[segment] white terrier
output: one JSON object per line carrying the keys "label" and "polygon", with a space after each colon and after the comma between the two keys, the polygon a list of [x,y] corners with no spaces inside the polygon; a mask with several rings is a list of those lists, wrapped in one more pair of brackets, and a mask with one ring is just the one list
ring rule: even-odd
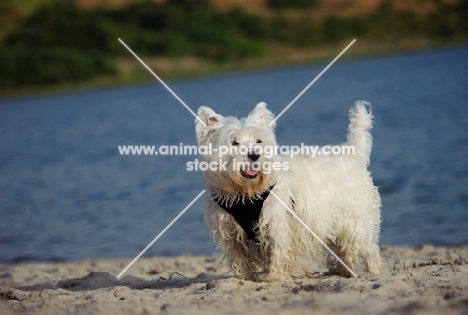
{"label": "white terrier", "polygon": [[[198,116],[207,126],[196,120],[196,133],[199,146],[211,146],[213,151],[201,156],[205,163],[211,166],[204,172],[209,196],[205,209],[205,222],[238,278],[257,281],[283,281],[289,279],[289,271],[299,255],[308,257],[322,250],[322,245],[285,207],[277,198],[281,200],[322,240],[334,251],[351,270],[357,267],[361,254],[370,273],[379,274],[384,271],[378,244],[381,219],[380,215],[381,199],[367,169],[372,143],[371,129],[373,117],[367,102],[357,101],[349,114],[350,122],[346,145],[355,147],[354,155],[318,155],[314,157],[307,155],[291,156],[265,154],[267,147],[277,147],[274,131],[275,124],[269,125],[275,117],[266,107],[266,103],[259,103],[247,117],[240,120],[233,117],[224,117],[205,106],[199,107]],[[336,264],[338,274],[349,276],[349,271],[340,264]]]}

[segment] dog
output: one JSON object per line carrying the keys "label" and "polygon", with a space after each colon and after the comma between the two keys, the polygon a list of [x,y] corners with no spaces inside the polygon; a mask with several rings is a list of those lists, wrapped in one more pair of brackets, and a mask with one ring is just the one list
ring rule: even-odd
{"label": "dog", "polygon": [[[299,256],[312,257],[323,250],[321,240],[352,270],[358,267],[362,257],[368,272],[378,275],[385,271],[378,244],[381,218],[381,199],[368,170],[372,141],[370,130],[373,124],[373,117],[370,104],[364,101],[357,101],[349,112],[350,122],[345,145],[355,150],[353,155],[315,155],[305,154],[293,156],[284,154],[265,154],[267,147],[277,147],[274,129],[276,125],[273,114],[263,102],[256,105],[247,117],[240,119],[231,116],[225,117],[205,106],[199,108],[195,128],[198,146],[211,147],[212,151],[201,154],[201,158],[207,165],[220,167],[210,167],[203,170],[208,192],[204,214],[205,223],[237,278],[255,281],[273,282],[290,280],[290,271]],[[335,273],[349,277],[352,273],[343,265],[335,262]],[[298,219],[302,221],[317,237],[312,234]],[[288,209],[296,213],[296,218]],[[264,165],[277,165],[272,168]]]}

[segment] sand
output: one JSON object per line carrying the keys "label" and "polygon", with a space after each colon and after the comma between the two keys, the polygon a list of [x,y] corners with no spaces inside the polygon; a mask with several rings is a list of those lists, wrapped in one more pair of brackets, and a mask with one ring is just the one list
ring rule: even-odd
{"label": "sand", "polygon": [[0,314],[187,314],[269,314],[468,314],[468,244],[451,247],[435,247],[426,245],[415,248],[382,246],[382,254],[387,263],[389,272],[383,276],[376,276],[360,272],[359,278],[344,278],[330,274],[324,258],[308,263],[302,262],[292,271],[292,281],[288,283],[259,283],[238,280],[222,265],[220,255],[140,258],[118,281],[116,277],[132,259],[94,259],[77,262],[21,263],[10,265],[0,265]]}

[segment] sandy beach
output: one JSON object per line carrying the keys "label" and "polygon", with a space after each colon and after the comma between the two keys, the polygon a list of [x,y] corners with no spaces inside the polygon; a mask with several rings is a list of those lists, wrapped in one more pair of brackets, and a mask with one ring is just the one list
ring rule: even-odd
{"label": "sandy beach", "polygon": [[220,255],[208,256],[152,257],[139,259],[118,281],[117,276],[132,259],[95,259],[76,262],[54,263],[21,263],[10,265],[0,265],[0,314],[215,314],[311,314],[372,314],[468,314],[468,244],[451,247],[435,247],[426,245],[414,248],[382,246],[382,254],[388,266],[388,274],[383,276],[370,275],[361,271],[358,278],[344,278],[329,274],[325,259],[299,263],[292,273],[292,281],[288,283],[259,283],[238,280],[223,266]]}

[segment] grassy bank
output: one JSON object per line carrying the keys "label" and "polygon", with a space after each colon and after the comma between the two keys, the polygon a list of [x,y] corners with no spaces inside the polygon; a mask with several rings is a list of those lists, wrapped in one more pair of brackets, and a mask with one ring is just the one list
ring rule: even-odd
{"label": "grassy bank", "polygon": [[[237,8],[222,11],[207,0],[171,0],[160,3],[148,2],[138,3],[116,9],[102,9],[85,10],[77,6],[73,0],[49,0],[16,23],[16,27],[5,35],[0,44],[0,95],[13,95],[22,93],[140,82],[154,79],[117,40],[120,36],[156,72],[166,79],[249,69],[256,69],[332,58],[355,37],[359,41],[344,57],[365,56],[394,51],[424,48],[460,42],[468,42],[468,0],[463,0],[448,4],[442,1],[435,1],[438,9],[430,13],[420,14],[395,10],[390,1],[385,1],[373,12],[360,16],[329,16],[316,21],[310,14],[319,1],[272,1],[269,15],[256,15]],[[283,7],[290,4],[301,5],[308,9],[288,8]]]}
{"label": "grassy bank", "polygon": [[[231,62],[221,64],[200,58],[188,57],[171,58],[157,57],[144,58],[145,63],[164,80],[212,75],[217,74],[278,67],[313,62],[330,61],[350,42],[344,42],[340,44],[303,49],[297,49],[286,47],[273,47],[270,54],[261,58],[252,58],[237,62]],[[30,94],[58,92],[76,90],[152,82],[158,84],[153,76],[134,58],[130,56],[116,58],[115,63],[119,70],[115,75],[99,76],[86,81],[70,83],[60,83],[52,85],[27,85],[0,89],[0,97],[9,97]],[[363,41],[359,39],[339,60],[380,55],[397,52],[414,51],[459,45],[468,42],[468,38],[461,38],[449,42],[443,41],[419,40],[405,40],[397,42],[377,42]]]}

